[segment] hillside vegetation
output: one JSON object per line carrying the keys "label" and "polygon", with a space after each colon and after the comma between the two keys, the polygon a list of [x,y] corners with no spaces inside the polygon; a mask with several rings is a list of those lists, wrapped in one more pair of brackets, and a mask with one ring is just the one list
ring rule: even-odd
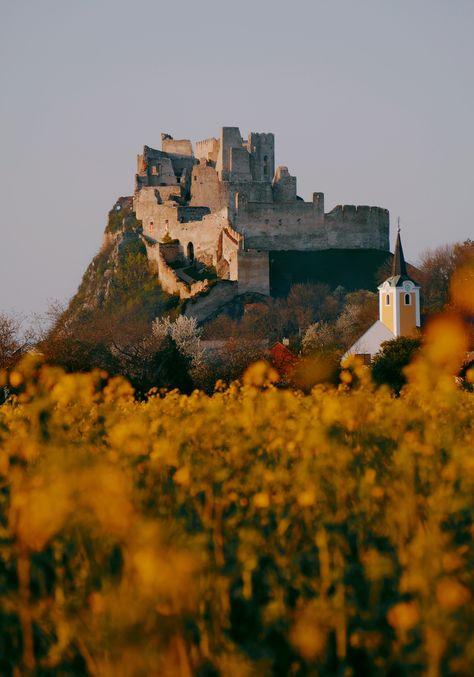
{"label": "hillside vegetation", "polygon": [[151,268],[146,255],[146,249],[140,238],[141,230],[141,222],[136,219],[132,206],[132,198],[118,198],[115,206],[109,213],[102,247],[87,269],[77,292],[71,300],[67,309],[67,316],[75,320],[84,319],[98,313],[112,314],[118,310],[139,309],[143,317],[149,320],[177,305],[178,299],[162,291],[156,273]]}

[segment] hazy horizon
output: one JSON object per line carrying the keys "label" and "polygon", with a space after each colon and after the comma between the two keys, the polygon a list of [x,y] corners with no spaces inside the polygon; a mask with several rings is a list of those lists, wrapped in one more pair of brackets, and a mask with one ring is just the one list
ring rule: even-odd
{"label": "hazy horizon", "polygon": [[41,312],[49,299],[67,300],[76,291],[86,267],[99,248],[108,212],[118,196],[132,194],[136,159],[144,144],[159,148],[161,131],[194,141],[218,134],[221,126],[239,126],[244,137],[251,130],[276,134],[276,163],[286,165],[298,179],[298,194],[309,200],[313,191],[324,191],[326,212],[338,204],[376,205],[390,209],[392,249],[398,215],[401,219],[406,258],[415,263],[423,250],[474,236],[472,181],[474,98],[472,84],[474,3],[470,1],[390,0],[297,0],[284,8],[268,1],[231,3],[214,0],[180,3],[175,10],[152,0],[133,3],[122,0],[106,0],[66,3],[55,0],[3,2],[1,6],[1,156],[0,160],[2,263],[0,270],[0,311]]}

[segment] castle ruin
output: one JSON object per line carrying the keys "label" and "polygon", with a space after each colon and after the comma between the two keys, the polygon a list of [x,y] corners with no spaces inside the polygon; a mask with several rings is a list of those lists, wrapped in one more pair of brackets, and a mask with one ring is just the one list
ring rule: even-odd
{"label": "castle ruin", "polygon": [[274,134],[251,132],[245,141],[237,127],[223,127],[219,137],[198,141],[193,148],[190,140],[177,140],[166,134],[162,134],[162,147],[159,151],[146,146],[138,157],[134,202],[134,211],[143,224],[143,237],[149,259],[156,263],[163,288],[184,298],[196,297],[209,286],[206,271],[212,270],[216,280],[228,283],[220,288],[223,299],[238,294],[253,292],[266,295],[270,294],[269,253],[277,251],[307,251],[345,249],[371,249],[389,251],[389,212],[379,207],[344,205],[325,213],[323,192],[314,192],[312,202],[306,202],[297,195],[297,182],[285,166],[275,167]]}

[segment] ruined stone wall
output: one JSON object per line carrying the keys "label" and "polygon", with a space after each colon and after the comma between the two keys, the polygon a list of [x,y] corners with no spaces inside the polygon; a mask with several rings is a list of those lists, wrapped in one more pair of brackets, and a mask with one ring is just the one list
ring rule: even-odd
{"label": "ruined stone wall", "polygon": [[220,182],[216,170],[205,161],[201,161],[199,165],[195,165],[192,170],[191,179],[191,197],[190,204],[193,206],[207,206],[212,211],[218,211],[228,204],[227,189],[226,184]]}
{"label": "ruined stone wall", "polygon": [[219,237],[222,230],[228,223],[227,217],[225,211],[205,216],[201,221],[192,221],[188,223],[173,223],[169,225],[169,235],[173,238],[178,239],[182,244],[185,251],[191,242],[194,250],[194,255],[197,260],[211,266],[216,266],[217,262],[217,252]]}
{"label": "ruined stone wall", "polygon": [[337,207],[328,214],[323,214],[324,204],[322,193],[315,193],[311,204],[302,201],[271,203],[254,203],[247,200],[245,195],[237,194],[237,211],[232,216],[232,222],[238,231],[245,234],[245,246],[252,249],[269,250],[314,250],[336,248],[356,249],[361,248],[389,250],[389,215],[387,210],[375,207],[359,207],[351,206]]}
{"label": "ruined stone wall", "polygon": [[230,148],[230,169],[228,175],[229,181],[252,181],[252,177],[250,173],[250,156],[246,148],[241,147],[239,148]]}
{"label": "ruined stone wall", "polygon": [[298,200],[287,203],[255,203],[247,200],[246,196],[239,193],[237,197],[237,212],[233,220],[234,225],[238,231],[245,234],[245,248],[266,250],[289,249],[318,249],[326,247],[326,236],[324,226],[324,216],[321,212],[319,202],[308,203]]}
{"label": "ruined stone wall", "polygon": [[178,294],[181,299],[186,299],[191,298],[205,291],[209,288],[209,281],[207,280],[193,282],[192,284],[187,284],[179,278],[176,272],[167,262],[163,251],[168,246],[160,243],[150,243],[146,238],[142,238],[146,248],[148,259],[155,265],[162,289],[169,294]]}
{"label": "ruined stone wall", "polygon": [[274,146],[274,135],[271,133],[261,133],[251,132],[248,137],[247,148],[250,155],[250,165],[252,177],[256,181],[272,181],[275,171]]}
{"label": "ruined stone wall", "polygon": [[173,155],[186,156],[193,156],[192,144],[190,140],[186,139],[177,140],[172,138],[165,134],[162,134],[162,151]]}
{"label": "ruined stone wall", "polygon": [[243,142],[239,128],[235,127],[223,127],[221,130],[219,149],[216,164],[216,169],[221,180],[228,180],[231,167],[231,148],[242,148]]}
{"label": "ruined stone wall", "polygon": [[390,247],[389,238],[389,211],[379,207],[344,205],[335,208],[325,215],[325,223],[327,232],[328,248],[366,249],[377,249],[389,251]]}
{"label": "ruined stone wall", "polygon": [[238,291],[240,295],[247,292],[253,292],[268,295],[270,294],[269,252],[257,251],[239,251],[237,256],[238,262]]}
{"label": "ruined stone wall", "polygon": [[211,162],[215,165],[216,164],[219,151],[220,143],[219,139],[215,138],[211,138],[196,142],[195,149],[195,157],[199,160],[203,159],[203,160]]}
{"label": "ruined stone wall", "polygon": [[[133,204],[137,218],[142,220],[145,235],[157,243],[168,237],[178,240],[180,250],[185,253],[192,249],[197,260],[216,267],[219,277],[239,281],[239,289],[269,294],[268,251],[310,251],[332,249],[389,249],[389,215],[387,210],[374,207],[339,206],[325,215],[323,193],[314,193],[312,203],[297,198],[297,181],[283,165],[275,171],[273,134],[250,133],[246,142],[237,127],[223,127],[219,139],[211,138],[197,142],[195,158],[190,140],[175,140],[166,134],[162,136],[162,151],[146,147],[137,162],[137,187]],[[161,262],[163,274],[170,288],[184,284],[183,280],[173,281],[176,275],[172,269],[166,270]]]}
{"label": "ruined stone wall", "polygon": [[184,172],[191,172],[192,168],[198,161],[191,155],[184,154],[180,155],[169,153],[146,146],[145,145],[143,156],[143,166],[147,168],[148,176],[148,180],[150,177],[152,167],[166,161],[170,161],[172,165],[173,170],[176,177],[175,182],[179,181]]}
{"label": "ruined stone wall", "polygon": [[297,198],[297,182],[296,177],[290,175],[287,167],[283,166],[279,166],[276,171],[272,186],[273,198],[274,202],[295,202]]}
{"label": "ruined stone wall", "polygon": [[221,238],[221,249],[220,256],[227,262],[228,270],[228,279],[233,280],[238,280],[238,253],[241,248],[243,237],[229,225],[228,225],[223,228]]}

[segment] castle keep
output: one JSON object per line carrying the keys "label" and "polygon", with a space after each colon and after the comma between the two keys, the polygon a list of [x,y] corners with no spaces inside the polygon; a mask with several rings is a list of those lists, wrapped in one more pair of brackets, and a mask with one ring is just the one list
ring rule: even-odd
{"label": "castle keep", "polygon": [[251,132],[245,141],[236,127],[223,127],[219,137],[198,141],[194,148],[189,140],[176,140],[167,134],[162,134],[162,146],[160,151],[146,146],[138,157],[134,203],[135,216],[143,222],[143,237],[149,259],[155,262],[164,289],[185,298],[194,297],[208,287],[207,271],[212,268],[219,281],[227,281],[227,286],[221,286],[222,298],[247,292],[270,294],[269,265],[269,252],[350,249],[389,250],[389,212],[379,207],[344,205],[325,213],[323,192],[314,192],[312,202],[306,202],[297,195],[297,182],[285,166],[275,167],[274,134]]}

